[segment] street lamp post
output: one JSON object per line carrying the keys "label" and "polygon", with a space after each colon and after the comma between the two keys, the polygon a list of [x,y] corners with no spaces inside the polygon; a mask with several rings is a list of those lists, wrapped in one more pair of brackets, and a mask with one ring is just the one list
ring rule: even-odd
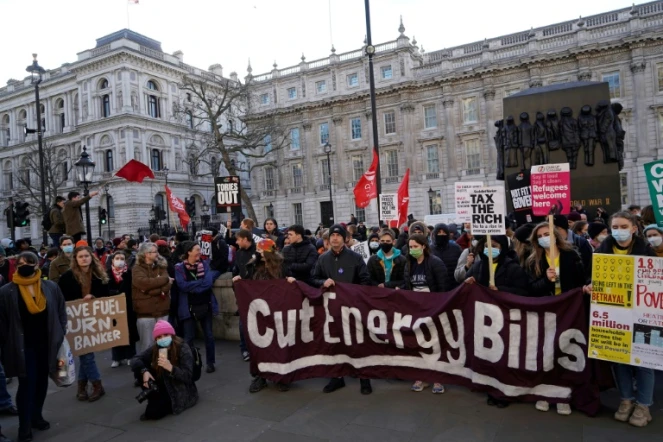
{"label": "street lamp post", "polygon": [[[377,194],[381,195],[381,181],[378,132],[378,127],[376,106],[375,85],[373,58],[376,50],[372,43],[370,16],[370,9],[369,0],[365,0],[366,35],[366,44],[365,51],[369,61],[369,76],[370,96],[372,119],[373,145],[374,154],[377,158],[376,178],[376,186]],[[381,215],[378,209],[378,225],[381,225]]]}
{"label": "street lamp post", "polygon": [[201,220],[203,228],[203,229],[207,229],[209,227],[210,215],[209,216],[210,207],[207,203],[206,201],[203,201],[201,208]]}
{"label": "street lamp post", "polygon": [[328,176],[329,198],[331,206],[331,213],[330,226],[334,224],[335,217],[334,214],[334,207],[332,195],[332,182],[331,167],[330,156],[332,147],[328,141],[324,146],[324,150],[327,156]]}
{"label": "street lamp post", "polygon": [[[167,235],[165,236],[170,236],[170,233],[171,229],[169,224],[170,222],[170,214],[169,205],[170,201],[166,201],[166,208],[167,216],[166,223]],[[165,182],[165,186],[168,187],[168,176],[169,170],[166,166],[161,170],[164,172]]]}
{"label": "street lamp post", "polygon": [[110,217],[111,219],[110,208],[109,192],[110,188],[109,184],[104,184],[104,188],[106,195],[106,201],[107,223],[107,227],[109,240],[112,240],[111,236]]}
{"label": "street lamp post", "polygon": [[[95,163],[91,160],[87,151],[86,146],[83,147],[80,159],[75,163],[78,173],[78,178],[84,187],[84,195],[86,198],[89,194],[89,184],[91,184]],[[86,222],[86,232],[88,244],[91,244],[92,238],[91,223],[90,218],[89,201],[85,202]]]}
{"label": "street lamp post", "polygon": [[[37,54],[33,54],[33,63],[27,67],[26,70],[31,73],[31,80],[35,87],[37,126],[38,146],[40,182],[41,202],[41,211],[42,215],[48,212],[48,208],[46,202],[45,179],[44,157],[42,141],[43,135],[42,133],[43,129],[41,122],[41,116],[39,86],[43,79],[43,74],[45,73],[45,69],[38,65],[37,58]],[[48,244],[48,240],[47,231],[42,228],[43,244]],[[25,132],[28,133],[27,125],[26,127]]]}

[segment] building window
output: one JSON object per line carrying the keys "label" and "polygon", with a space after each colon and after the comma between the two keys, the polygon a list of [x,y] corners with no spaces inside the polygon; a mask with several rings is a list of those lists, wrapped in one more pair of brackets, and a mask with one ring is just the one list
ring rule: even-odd
{"label": "building window", "polygon": [[359,155],[360,156],[353,156],[352,158],[353,176],[353,181],[357,182],[363,175],[365,171],[363,161],[363,157]]}
{"label": "building window", "polygon": [[610,98],[612,99],[621,97],[620,80],[620,76],[619,72],[614,72],[610,73],[602,75],[602,81],[608,83],[609,87]]}
{"label": "building window", "polygon": [[428,173],[439,173],[439,167],[438,146],[436,145],[431,145],[426,147],[427,157],[427,163]]}
{"label": "building window", "polygon": [[275,188],[274,172],[274,168],[269,166],[264,168],[265,174],[265,189],[267,190],[271,190]]}
{"label": "building window", "polygon": [[663,92],[663,65],[658,65],[657,68],[657,76],[658,90],[659,92]]}
{"label": "building window", "polygon": [[272,146],[271,135],[267,134],[269,135],[265,135],[264,140],[264,153],[268,153],[272,151]]}
{"label": "building window", "polygon": [[195,156],[190,154],[188,164],[189,162],[189,172],[191,176],[197,176],[198,174],[198,162]]}
{"label": "building window", "polygon": [[478,139],[473,139],[464,141],[466,159],[467,175],[476,175],[480,173],[481,163],[481,153]]}
{"label": "building window", "polygon": [[362,134],[361,133],[361,118],[358,117],[356,118],[351,119],[351,136],[353,140],[356,140],[361,139]]}
{"label": "building window", "polygon": [[260,104],[262,105],[266,105],[270,103],[270,98],[268,93],[265,93],[260,95]]}
{"label": "building window", "polygon": [[325,158],[320,161],[321,166],[322,178],[322,184],[324,185],[328,185],[330,184],[329,163],[327,159]]}
{"label": "building window", "polygon": [[155,95],[149,95],[148,98],[148,115],[154,118],[159,118],[160,114],[159,108],[158,99]]}
{"label": "building window", "polygon": [[292,100],[297,98],[297,91],[295,87],[287,88],[288,98]]}
{"label": "building window", "polygon": [[108,83],[107,79],[102,79],[99,84],[99,89],[104,90],[102,89],[107,89],[109,86],[109,81]]}
{"label": "building window", "polygon": [[354,213],[356,217],[358,222],[366,222],[365,208],[361,208],[355,205],[357,204],[353,202],[353,203],[355,207]]}
{"label": "building window", "polygon": [[382,79],[391,79],[392,77],[392,69],[391,65],[387,65],[389,66],[382,66],[381,69],[381,75]]}
{"label": "building window", "polygon": [[293,186],[294,188],[298,188],[302,187],[303,183],[303,172],[302,163],[297,162],[299,163],[294,163],[292,166],[292,170]]}
{"label": "building window", "polygon": [[111,172],[114,170],[113,159],[113,151],[110,149],[106,151],[105,156],[105,171],[107,172]]}
{"label": "building window", "polygon": [[186,117],[187,125],[190,129],[193,129],[194,127],[194,122],[193,115],[191,111],[187,111],[186,113]]}
{"label": "building window", "polygon": [[294,224],[298,225],[302,225],[304,224],[303,219],[303,214],[302,203],[294,203],[293,206],[294,220]]}
{"label": "building window", "polygon": [[424,125],[425,129],[436,128],[437,126],[437,120],[436,109],[435,105],[428,105],[424,107]]}
{"label": "building window", "polygon": [[357,73],[354,73],[347,76],[347,83],[349,87],[354,87],[358,86],[358,77]]}
{"label": "building window", "polygon": [[384,112],[384,120],[385,134],[395,134],[396,132],[395,112],[394,111]]}
{"label": "building window", "polygon": [[476,97],[467,98],[462,100],[463,108],[463,122],[466,124],[471,123],[475,123],[478,121],[477,112],[477,101]]}
{"label": "building window", "polygon": [[147,82],[147,88],[150,90],[158,91],[159,90],[155,82],[151,80]]}
{"label": "building window", "polygon": [[160,150],[156,149],[153,149],[151,153],[151,162],[152,170],[156,171],[160,171],[162,168],[162,159]]}
{"label": "building window", "polygon": [[69,169],[68,162],[66,161],[64,161],[62,165],[62,178],[65,182],[66,181],[69,179]]}
{"label": "building window", "polygon": [[234,120],[230,119],[228,121],[228,133],[233,134],[235,130],[234,124]]}
{"label": "building window", "polygon": [[165,207],[165,199],[163,195],[161,194],[156,194],[154,199],[154,203],[155,207],[160,209],[160,213],[165,213],[166,208]]}
{"label": "building window", "polygon": [[326,82],[325,80],[320,80],[322,81],[317,81],[315,84],[317,93],[319,94],[328,92],[327,91]]}
{"label": "building window", "polygon": [[398,150],[391,150],[386,153],[387,158],[387,162],[388,176],[391,177],[398,177],[399,175],[398,154]]}
{"label": "building window", "polygon": [[290,133],[290,146],[291,150],[299,150],[301,146],[300,145],[300,133],[299,128],[291,128]]}
{"label": "building window", "polygon": [[102,116],[105,118],[110,116],[110,100],[109,95],[104,95],[102,98]]}
{"label": "building window", "polygon": [[64,132],[65,124],[65,114],[63,113],[59,115],[59,119],[60,125],[59,130],[60,128],[60,133],[62,133]]}
{"label": "building window", "polygon": [[628,188],[628,174],[625,172],[620,172],[620,187],[621,205],[625,205],[629,203]]}
{"label": "building window", "polygon": [[189,103],[190,102],[192,101],[192,97],[191,93],[186,93],[186,99]]}
{"label": "building window", "polygon": [[329,140],[329,130],[328,123],[321,123],[319,127],[320,139],[320,143],[321,145],[325,145]]}
{"label": "building window", "polygon": [[442,213],[442,204],[441,195],[440,191],[435,191],[435,195],[433,196],[429,195],[429,210],[431,215],[440,214]]}

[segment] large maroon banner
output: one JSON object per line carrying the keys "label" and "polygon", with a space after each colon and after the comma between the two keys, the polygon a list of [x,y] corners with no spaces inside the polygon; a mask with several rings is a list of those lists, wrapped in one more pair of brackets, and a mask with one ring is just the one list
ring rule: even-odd
{"label": "large maroon banner", "polygon": [[339,284],[325,292],[302,283],[290,284],[283,280],[267,281],[239,281],[235,287],[245,337],[251,353],[252,370],[270,380],[286,382],[319,377],[354,376],[365,378],[394,378],[463,385],[477,391],[485,391],[499,397],[527,400],[545,399],[554,402],[572,400],[577,407],[591,413],[598,405],[598,388],[593,388],[587,355],[587,314],[581,288],[556,297],[528,298],[489,290],[481,286],[464,284],[454,291],[446,293],[423,293],[344,284]]}

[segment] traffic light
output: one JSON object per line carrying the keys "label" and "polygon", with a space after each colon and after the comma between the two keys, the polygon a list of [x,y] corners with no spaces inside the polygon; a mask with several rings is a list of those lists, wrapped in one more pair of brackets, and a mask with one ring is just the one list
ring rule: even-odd
{"label": "traffic light", "polygon": [[29,217],[30,213],[28,209],[30,203],[17,201],[15,202],[14,219],[14,227],[22,227],[29,226],[30,222]]}
{"label": "traffic light", "polygon": [[107,213],[106,209],[100,207],[99,210],[99,223],[100,225],[104,225],[107,224]]}
{"label": "traffic light", "polygon": [[6,218],[6,222],[7,228],[11,229],[12,225],[12,221],[14,217],[14,213],[13,206],[12,206],[5,208],[4,213]]}
{"label": "traffic light", "polygon": [[195,217],[196,213],[196,209],[194,196],[190,198],[185,200],[186,211],[189,216],[191,217]]}

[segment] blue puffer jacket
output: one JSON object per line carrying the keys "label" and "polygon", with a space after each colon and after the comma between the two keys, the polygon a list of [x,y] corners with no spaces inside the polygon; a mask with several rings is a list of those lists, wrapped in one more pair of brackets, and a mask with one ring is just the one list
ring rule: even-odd
{"label": "blue puffer jacket", "polygon": [[175,266],[175,278],[178,289],[177,300],[178,319],[182,321],[191,318],[189,307],[188,297],[189,293],[198,294],[209,291],[210,295],[210,300],[212,308],[212,314],[215,316],[219,314],[219,305],[212,291],[214,280],[215,274],[210,270],[208,261],[203,259],[204,273],[204,278],[192,281],[187,281],[185,263],[180,263]]}

